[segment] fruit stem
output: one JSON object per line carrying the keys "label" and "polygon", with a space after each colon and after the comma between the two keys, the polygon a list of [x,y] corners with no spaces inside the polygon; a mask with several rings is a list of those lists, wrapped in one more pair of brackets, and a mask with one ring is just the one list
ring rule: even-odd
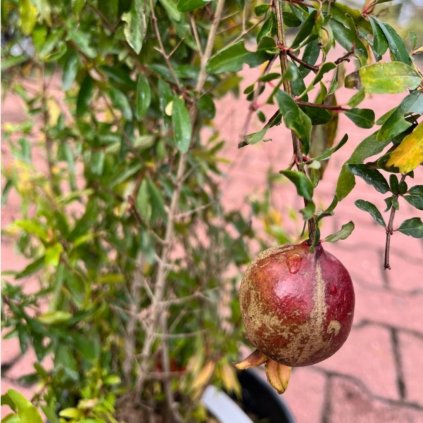
{"label": "fruit stem", "polygon": [[[287,56],[283,51],[286,47],[286,41],[284,20],[283,13],[283,0],[273,0],[273,5],[276,11],[278,45],[282,47],[282,48],[279,54],[282,81],[283,87],[286,93],[292,96],[292,89],[291,82],[287,79],[283,77],[288,67],[288,60]],[[293,131],[291,132],[293,151],[296,158],[295,162],[298,170],[306,175],[306,171],[303,158],[300,141]],[[318,243],[319,239],[318,229],[315,217],[313,216],[307,221],[310,244],[312,248]],[[312,201],[305,199],[303,200],[306,208]]]}

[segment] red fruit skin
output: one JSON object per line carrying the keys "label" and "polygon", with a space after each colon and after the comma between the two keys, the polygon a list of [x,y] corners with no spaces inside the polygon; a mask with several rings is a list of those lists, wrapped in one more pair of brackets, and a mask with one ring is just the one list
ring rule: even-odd
{"label": "red fruit skin", "polygon": [[331,356],[341,347],[348,337],[353,320],[355,297],[352,282],[347,270],[337,258],[325,251],[320,244],[315,248],[315,252],[311,254],[309,245],[305,242],[301,244],[283,246],[266,250],[248,267],[240,286],[240,302],[242,315],[248,339],[262,352],[273,360],[291,367],[305,366],[317,363]]}

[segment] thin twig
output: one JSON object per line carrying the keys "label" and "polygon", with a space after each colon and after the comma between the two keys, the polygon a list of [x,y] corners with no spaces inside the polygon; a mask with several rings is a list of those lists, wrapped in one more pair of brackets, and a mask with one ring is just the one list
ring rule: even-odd
{"label": "thin twig", "polygon": [[[154,343],[157,324],[159,324],[162,333],[167,332],[167,313],[158,306],[163,300],[166,291],[167,273],[167,268],[164,264],[168,263],[170,253],[174,244],[174,223],[178,212],[179,200],[182,188],[182,183],[185,172],[187,160],[187,153],[182,153],[179,157],[176,178],[176,184],[172,195],[168,213],[168,218],[165,231],[164,244],[161,254],[161,259],[158,263],[157,273],[154,288],[154,298],[152,304],[152,309],[151,324],[146,334],[141,355],[140,372],[136,385],[136,392],[140,394],[145,383],[147,372],[147,365],[151,355],[151,351]],[[216,34],[223,11],[225,0],[218,0],[217,2],[215,14],[209,34],[205,50],[201,57],[201,64],[198,78],[195,90],[197,97],[201,94],[205,84],[207,76],[206,66],[211,56],[214,44]],[[177,421],[178,416],[174,406],[173,394],[169,383],[165,380],[164,384],[167,407]],[[165,340],[162,341],[162,366],[165,373],[169,373],[169,352]],[[194,102],[191,111],[191,121],[195,123],[197,116],[196,102]],[[153,12],[153,25],[157,34],[158,30],[157,21]],[[173,68],[166,55],[162,47],[162,53],[167,63]],[[161,39],[158,35],[158,42],[162,45]]]}
{"label": "thin twig", "polygon": [[198,51],[201,57],[203,54],[203,52],[200,39],[199,36],[196,23],[194,18],[192,14],[190,17],[190,24],[194,38]]}
{"label": "thin twig", "polygon": [[[274,2],[276,10],[278,46],[286,46],[283,12],[283,0],[275,0]],[[301,149],[300,142],[296,135],[291,131],[292,142],[294,155],[296,156],[296,164],[299,171],[306,174]],[[309,238],[313,246],[316,233],[316,223],[313,217],[308,220]],[[288,69],[287,55],[281,51],[279,55],[282,77]],[[292,96],[292,90],[291,83],[288,79],[283,79],[283,86],[286,93]],[[304,199],[305,207],[309,204],[309,200]]]}
{"label": "thin twig", "polygon": [[157,21],[157,18],[155,14],[153,0],[150,0],[150,10],[152,23],[155,34],[160,47],[159,51],[162,55],[173,78],[178,88],[180,89],[181,85],[178,77],[170,60],[169,56],[166,52],[164,46],[161,36]]}
{"label": "thin twig", "polygon": [[[392,237],[394,231],[393,229],[393,225],[396,212],[396,208],[395,208],[393,203],[392,203],[389,220],[386,229],[386,240],[385,247],[384,264],[384,268],[389,270],[391,269],[390,262],[390,251],[391,235]],[[393,202],[398,200],[399,194],[395,194],[393,197]],[[400,182],[400,184],[404,182],[406,175],[402,175]]]}

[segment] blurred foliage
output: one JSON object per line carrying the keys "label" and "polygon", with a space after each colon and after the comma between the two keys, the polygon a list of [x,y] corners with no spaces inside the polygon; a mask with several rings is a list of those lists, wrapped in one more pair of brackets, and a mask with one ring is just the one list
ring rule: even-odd
{"label": "blurred foliage", "polygon": [[[282,172],[295,186],[298,194],[306,200],[302,216],[316,224],[315,243],[319,240],[318,225],[354,187],[356,175],[387,195],[387,210],[397,210],[400,195],[416,208],[421,209],[421,185],[409,188],[405,181],[419,164],[419,155],[405,151],[402,141],[419,151],[422,108],[421,74],[414,65],[409,50],[393,28],[372,15],[374,5],[368,4],[361,12],[337,2],[283,2],[285,24],[296,31],[290,49],[280,43],[274,8],[261,2],[184,0],[73,0],[10,0],[2,2],[2,60],[4,95],[18,95],[25,105],[26,119],[20,123],[4,123],[4,137],[14,159],[4,165],[3,202],[12,191],[21,201],[20,215],[4,232],[15,240],[18,251],[29,261],[25,268],[6,271],[3,289],[5,338],[18,337],[22,353],[33,347],[38,360],[33,371],[19,382],[40,386],[31,404],[11,390],[2,400],[16,412],[5,421],[26,422],[24,413],[38,414],[38,406],[50,422],[112,422],[160,413],[166,421],[205,421],[208,417],[199,400],[202,390],[211,381],[239,394],[240,390],[231,362],[237,359],[241,338],[241,320],[235,291],[240,267],[249,261],[252,239],[264,249],[266,240],[252,230],[251,218],[262,221],[267,238],[282,243],[291,241],[279,211],[273,205],[272,190],[284,177],[269,171],[264,197],[253,200],[249,216],[222,208],[220,183],[223,143],[215,121],[216,101],[229,93],[239,95],[242,66],[261,67],[262,74],[244,93],[251,104],[249,118],[257,116],[264,128],[253,134],[245,134],[240,147],[264,141],[267,129],[283,122],[298,140],[298,154],[289,169]],[[375,126],[375,111],[357,107],[368,93],[409,92],[403,101],[376,122],[381,127],[357,147],[349,161],[343,166],[331,206],[318,210],[313,195],[330,157],[349,140],[347,136],[335,143],[339,113],[343,113],[362,129]],[[423,236],[421,219],[406,220],[398,229],[406,235]],[[361,200],[357,205],[389,230],[379,211],[371,203]],[[277,111],[269,118],[258,107],[257,98],[264,92]],[[357,90],[351,99],[337,102],[336,93],[344,85]],[[326,240],[345,239],[355,227],[349,222]],[[347,53],[332,62],[327,55],[338,43]],[[357,71],[345,77],[344,61],[353,60]],[[282,50],[288,66],[281,71],[276,60]],[[47,159],[44,167],[34,160],[41,150]],[[29,276],[39,282],[28,291],[24,283]],[[392,60],[386,63],[381,59],[388,50]],[[45,358],[52,357],[52,366],[43,366]],[[389,184],[381,172],[390,172]]]}

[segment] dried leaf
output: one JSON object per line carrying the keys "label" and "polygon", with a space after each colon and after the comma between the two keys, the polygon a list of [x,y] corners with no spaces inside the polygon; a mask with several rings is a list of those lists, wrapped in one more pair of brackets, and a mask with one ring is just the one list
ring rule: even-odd
{"label": "dried leaf", "polygon": [[236,364],[235,363],[235,367],[239,370],[244,370],[252,367],[256,367],[261,365],[265,363],[268,359],[263,353],[258,350],[256,350],[251,354],[250,354],[247,358]]}
{"label": "dried leaf", "polygon": [[197,392],[202,390],[209,381],[213,374],[215,367],[215,362],[209,360],[197,375],[192,385],[192,390]]}
{"label": "dried leaf", "polygon": [[267,378],[269,382],[280,394],[284,392],[288,385],[290,377],[291,371],[291,367],[282,364],[272,360],[268,360],[266,364],[266,372]]}

